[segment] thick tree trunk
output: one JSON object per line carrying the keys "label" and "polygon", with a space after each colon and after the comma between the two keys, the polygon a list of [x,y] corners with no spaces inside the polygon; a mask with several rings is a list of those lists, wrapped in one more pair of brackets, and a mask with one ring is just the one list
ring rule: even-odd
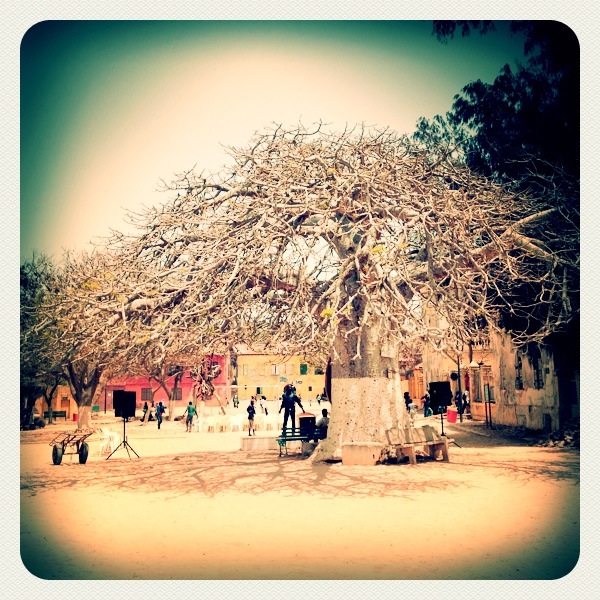
{"label": "thick tree trunk", "polygon": [[91,428],[91,408],[93,400],[99,385],[102,372],[98,367],[93,367],[83,364],[76,367],[72,364],[68,364],[66,374],[70,389],[78,408],[78,413],[77,430]]}
{"label": "thick tree trunk", "polygon": [[335,349],[340,358],[332,360],[331,400],[332,406],[327,438],[320,442],[313,456],[313,460],[317,461],[341,459],[342,444],[348,442],[387,442],[385,431],[393,426],[408,427],[408,419],[403,399],[398,366],[398,348],[386,345],[381,336],[381,324],[376,324],[362,329],[360,357],[355,357],[357,344],[355,336],[339,337],[336,342]]}
{"label": "thick tree trunk", "polygon": [[91,418],[92,411],[91,410],[91,405],[85,405],[78,407],[79,412],[78,415],[78,420],[77,429],[88,429],[92,427]]}

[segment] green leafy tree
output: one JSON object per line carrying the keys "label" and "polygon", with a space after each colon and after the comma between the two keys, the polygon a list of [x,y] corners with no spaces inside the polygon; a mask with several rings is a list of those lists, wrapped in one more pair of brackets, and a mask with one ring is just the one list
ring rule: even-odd
{"label": "green leafy tree", "polygon": [[[578,180],[579,174],[580,138],[580,118],[579,45],[574,31],[558,21],[514,21],[509,25],[512,32],[523,36],[526,63],[513,70],[507,63],[493,83],[488,84],[479,80],[467,84],[456,96],[451,110],[447,115],[451,126],[466,128],[471,134],[464,141],[464,150],[467,164],[478,172],[502,181],[521,182],[546,188],[559,177]],[[457,29],[461,29],[464,36],[473,31],[492,35],[493,23],[483,21],[435,21],[434,34],[442,41],[446,42],[453,37]],[[427,122],[422,120],[421,130]]]}
{"label": "green leafy tree", "polygon": [[48,333],[48,325],[51,321],[51,316],[42,309],[51,300],[55,287],[55,269],[49,258],[43,255],[34,255],[32,259],[24,262],[20,268],[20,379],[21,419],[24,426],[30,425],[33,419],[33,407],[37,398],[44,397],[48,409],[50,422],[52,422],[52,400],[58,386],[65,382],[60,361],[60,354]]}
{"label": "green leafy tree", "polygon": [[[579,168],[580,151],[579,92],[579,46],[575,33],[563,24],[555,21],[513,21],[510,26],[512,32],[523,36],[526,62],[515,70],[506,64],[492,84],[479,81],[469,83],[456,95],[451,110],[444,116],[437,116],[430,120],[420,118],[414,137],[436,152],[440,148],[459,157],[469,168],[498,182],[515,192],[536,195],[544,205],[553,210],[552,216],[539,228],[540,222],[531,223],[526,227],[528,237],[538,240],[557,257],[555,268],[561,275],[555,284],[563,289],[565,307],[552,318],[566,327],[571,318],[563,319],[565,309],[570,316],[579,310],[579,269],[564,268],[564,264],[577,264],[579,249],[579,197],[580,191]],[[541,273],[538,281],[498,281],[504,289],[509,289],[512,302],[499,312],[499,322],[504,328],[518,334],[544,330],[548,315],[534,299],[544,295],[547,284]],[[459,30],[463,36],[477,32],[493,35],[494,23],[487,21],[435,21],[433,34],[446,44]]]}

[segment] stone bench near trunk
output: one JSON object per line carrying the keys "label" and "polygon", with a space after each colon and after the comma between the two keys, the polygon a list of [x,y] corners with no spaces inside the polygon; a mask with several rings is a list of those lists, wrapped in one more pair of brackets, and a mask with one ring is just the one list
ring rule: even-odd
{"label": "stone bench near trunk", "polygon": [[405,428],[401,429],[396,427],[390,429],[386,431],[389,445],[395,448],[397,458],[408,457],[410,464],[417,464],[416,455],[416,448],[421,447],[425,455],[434,460],[441,456],[442,461],[449,462],[449,457],[448,444],[455,441],[439,434],[436,429],[429,425],[425,425],[417,428]]}
{"label": "stone bench near trunk", "polygon": [[377,442],[347,442],[342,444],[342,464],[345,466],[373,466],[384,459],[385,445]]}

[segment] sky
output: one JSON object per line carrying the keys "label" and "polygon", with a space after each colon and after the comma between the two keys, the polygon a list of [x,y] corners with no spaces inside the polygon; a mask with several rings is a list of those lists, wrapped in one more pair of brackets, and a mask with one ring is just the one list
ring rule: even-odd
{"label": "sky", "polygon": [[193,167],[211,172],[230,162],[224,147],[246,145],[254,133],[276,123],[290,126],[324,121],[333,132],[358,123],[412,133],[419,117],[446,113],[460,89],[474,79],[492,82],[503,65],[521,57],[523,41],[509,36],[506,22],[498,22],[498,32],[485,36],[457,37],[443,45],[432,36],[432,21],[43,21],[31,27],[22,38],[20,61],[21,154],[20,255],[23,261],[40,252],[59,258],[63,249],[84,250],[114,230],[128,231],[124,212],[167,201],[166,193],[158,191],[160,180],[172,181],[176,175]]}

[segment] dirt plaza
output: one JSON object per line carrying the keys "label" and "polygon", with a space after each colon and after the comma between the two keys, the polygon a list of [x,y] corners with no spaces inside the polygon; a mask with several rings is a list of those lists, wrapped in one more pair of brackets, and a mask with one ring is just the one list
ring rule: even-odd
{"label": "dirt plaza", "polygon": [[[88,463],[79,464],[77,455],[66,455],[60,465],[53,465],[50,443],[59,431],[75,427],[72,423],[51,425],[41,430],[21,432],[20,547],[25,568],[41,579],[182,580],[308,580],[312,579],[357,580],[552,580],[566,576],[576,565],[579,554],[580,516],[579,450],[538,447],[527,440],[473,421],[445,425],[447,435],[457,441],[450,446],[450,462],[420,460],[417,465],[399,464],[348,467],[338,463],[314,463],[294,452],[279,458],[277,450],[240,451],[240,437],[247,432],[187,433],[181,422],[163,422],[162,428],[134,421],[127,424],[127,440],[139,458],[122,446],[108,459],[100,453],[100,436],[91,435]],[[102,424],[120,432],[123,421],[108,416]],[[258,434],[276,436],[278,432],[266,431]]]}

